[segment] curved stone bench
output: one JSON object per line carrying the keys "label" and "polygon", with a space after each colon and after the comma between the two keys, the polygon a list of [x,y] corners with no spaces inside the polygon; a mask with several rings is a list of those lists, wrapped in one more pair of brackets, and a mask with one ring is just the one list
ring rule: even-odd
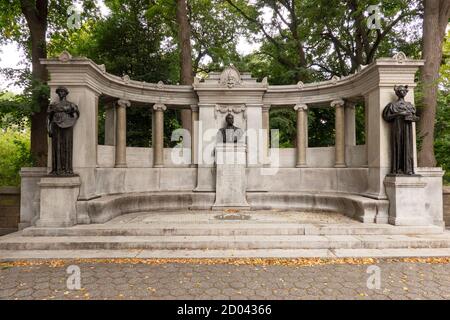
{"label": "curved stone bench", "polygon": [[[77,205],[77,219],[79,224],[98,223],[104,223],[118,216],[129,213],[155,211],[199,209],[210,210],[215,201],[215,193],[211,192],[200,193],[194,192],[147,192],[143,193],[128,193],[105,196],[87,201],[79,201]],[[282,192],[278,193],[266,192],[247,193],[247,198],[252,210],[282,209],[291,210],[339,212],[365,223],[387,223],[388,217],[388,201],[372,199],[356,195],[337,193],[314,193]]]}
{"label": "curved stone bench", "polygon": [[78,223],[103,223],[108,221],[115,217],[125,214],[137,212],[155,211],[176,210],[187,209],[199,202],[208,203],[210,208],[214,201],[215,193],[172,192],[146,192],[144,193],[128,193],[104,196],[89,201],[83,202],[79,201],[77,208]]}
{"label": "curved stone bench", "polygon": [[311,211],[323,211],[338,212],[362,222],[369,223],[388,223],[388,212],[389,202],[386,200],[377,200],[357,195],[341,193],[309,193],[289,192],[271,193],[247,193],[247,199],[253,210],[272,209],[285,209]]}

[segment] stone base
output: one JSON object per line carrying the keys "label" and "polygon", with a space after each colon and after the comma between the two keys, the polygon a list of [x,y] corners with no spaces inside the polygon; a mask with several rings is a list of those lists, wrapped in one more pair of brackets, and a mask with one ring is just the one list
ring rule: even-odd
{"label": "stone base", "polygon": [[248,208],[250,207],[246,199],[246,149],[245,145],[237,144],[218,144],[216,148],[216,199],[213,208],[219,210],[237,208]]}
{"label": "stone base", "polygon": [[77,176],[73,177],[45,177],[41,179],[39,183],[40,189],[40,218],[37,222],[37,226],[42,227],[67,227],[75,225],[77,222],[77,212],[76,205],[80,190],[80,178]]}
{"label": "stone base", "polygon": [[394,225],[405,226],[417,226],[432,225],[432,221],[429,219],[425,205],[426,201],[425,192],[426,182],[424,182],[421,176],[386,176],[384,182],[389,202],[389,223]]}
{"label": "stone base", "polygon": [[450,186],[446,186],[444,187],[443,188],[443,206],[444,210],[443,215],[444,220],[447,227],[450,227]]}

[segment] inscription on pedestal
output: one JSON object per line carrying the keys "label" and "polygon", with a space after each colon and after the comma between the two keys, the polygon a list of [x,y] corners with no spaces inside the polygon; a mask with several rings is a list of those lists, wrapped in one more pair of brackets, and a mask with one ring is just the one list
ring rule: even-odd
{"label": "inscription on pedestal", "polygon": [[[213,208],[218,209],[235,207],[240,208],[250,208],[246,200],[246,166],[245,161],[239,161],[239,159],[245,159],[245,145],[227,144],[218,144],[216,148],[216,175],[216,200]],[[219,161],[219,159],[228,159],[225,161]],[[232,161],[227,160],[232,159]]]}

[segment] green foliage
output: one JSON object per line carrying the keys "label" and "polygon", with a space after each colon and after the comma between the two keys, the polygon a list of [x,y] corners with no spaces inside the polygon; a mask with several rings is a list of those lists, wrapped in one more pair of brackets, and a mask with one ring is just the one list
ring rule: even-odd
{"label": "green foliage", "polygon": [[443,170],[445,170],[444,183],[450,185],[450,30],[447,34],[446,40],[443,47],[443,59],[440,71],[440,82],[438,95],[435,131],[435,154],[438,165],[442,166]]}
{"label": "green foliage", "polygon": [[30,102],[24,95],[15,95],[9,92],[0,93],[0,128],[4,129],[16,127],[22,130],[29,126],[29,118],[31,114],[32,110]]}
{"label": "green foliage", "polygon": [[32,113],[38,111],[43,100],[44,101],[48,102],[50,94],[48,86],[38,81],[31,81],[22,94],[13,94],[9,92],[0,92],[0,128],[6,129],[9,128],[18,128],[19,130],[23,130],[29,126]]}
{"label": "green foliage", "polygon": [[0,130],[0,186],[20,186],[20,179],[19,172],[21,167],[33,166],[33,163],[30,151],[30,135],[29,130],[17,130],[9,129],[9,130]]}
{"label": "green foliage", "polygon": [[138,107],[133,108],[127,108],[127,146],[134,147],[151,147],[152,143],[152,110],[150,107],[144,108]]}
{"label": "green foliage", "polygon": [[446,171],[443,182],[450,185],[450,91],[440,91],[438,98],[438,103],[435,128],[436,132],[435,145],[435,153],[438,164]]}
{"label": "green foliage", "polygon": [[310,108],[308,111],[308,141],[309,147],[327,147],[335,145],[335,114],[334,109],[330,108]]}
{"label": "green foliage", "polygon": [[[273,130],[275,129],[280,131],[278,133],[279,145],[280,148],[292,148],[294,145],[296,134],[296,112],[291,108],[284,108],[271,109],[269,118],[270,124],[270,129]],[[274,138],[272,135],[272,139]]]}

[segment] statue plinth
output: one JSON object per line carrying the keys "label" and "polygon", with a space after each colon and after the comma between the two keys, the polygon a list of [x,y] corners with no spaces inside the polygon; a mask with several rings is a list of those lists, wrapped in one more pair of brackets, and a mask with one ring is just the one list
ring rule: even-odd
{"label": "statue plinth", "polygon": [[216,200],[213,209],[218,210],[230,208],[243,209],[249,209],[250,207],[246,199],[246,145],[241,143],[218,143],[215,150],[216,160]]}
{"label": "statue plinth", "polygon": [[68,227],[77,224],[77,214],[76,205],[81,183],[79,176],[69,177],[56,176],[54,177],[48,176],[41,178],[39,183],[40,191],[40,218],[36,224],[39,227]]}
{"label": "statue plinth", "polygon": [[426,208],[426,200],[425,191],[426,183],[421,176],[403,175],[405,176],[390,175],[385,178],[384,183],[389,201],[389,223],[393,225],[408,226],[423,226],[432,224],[429,217],[425,216]]}

